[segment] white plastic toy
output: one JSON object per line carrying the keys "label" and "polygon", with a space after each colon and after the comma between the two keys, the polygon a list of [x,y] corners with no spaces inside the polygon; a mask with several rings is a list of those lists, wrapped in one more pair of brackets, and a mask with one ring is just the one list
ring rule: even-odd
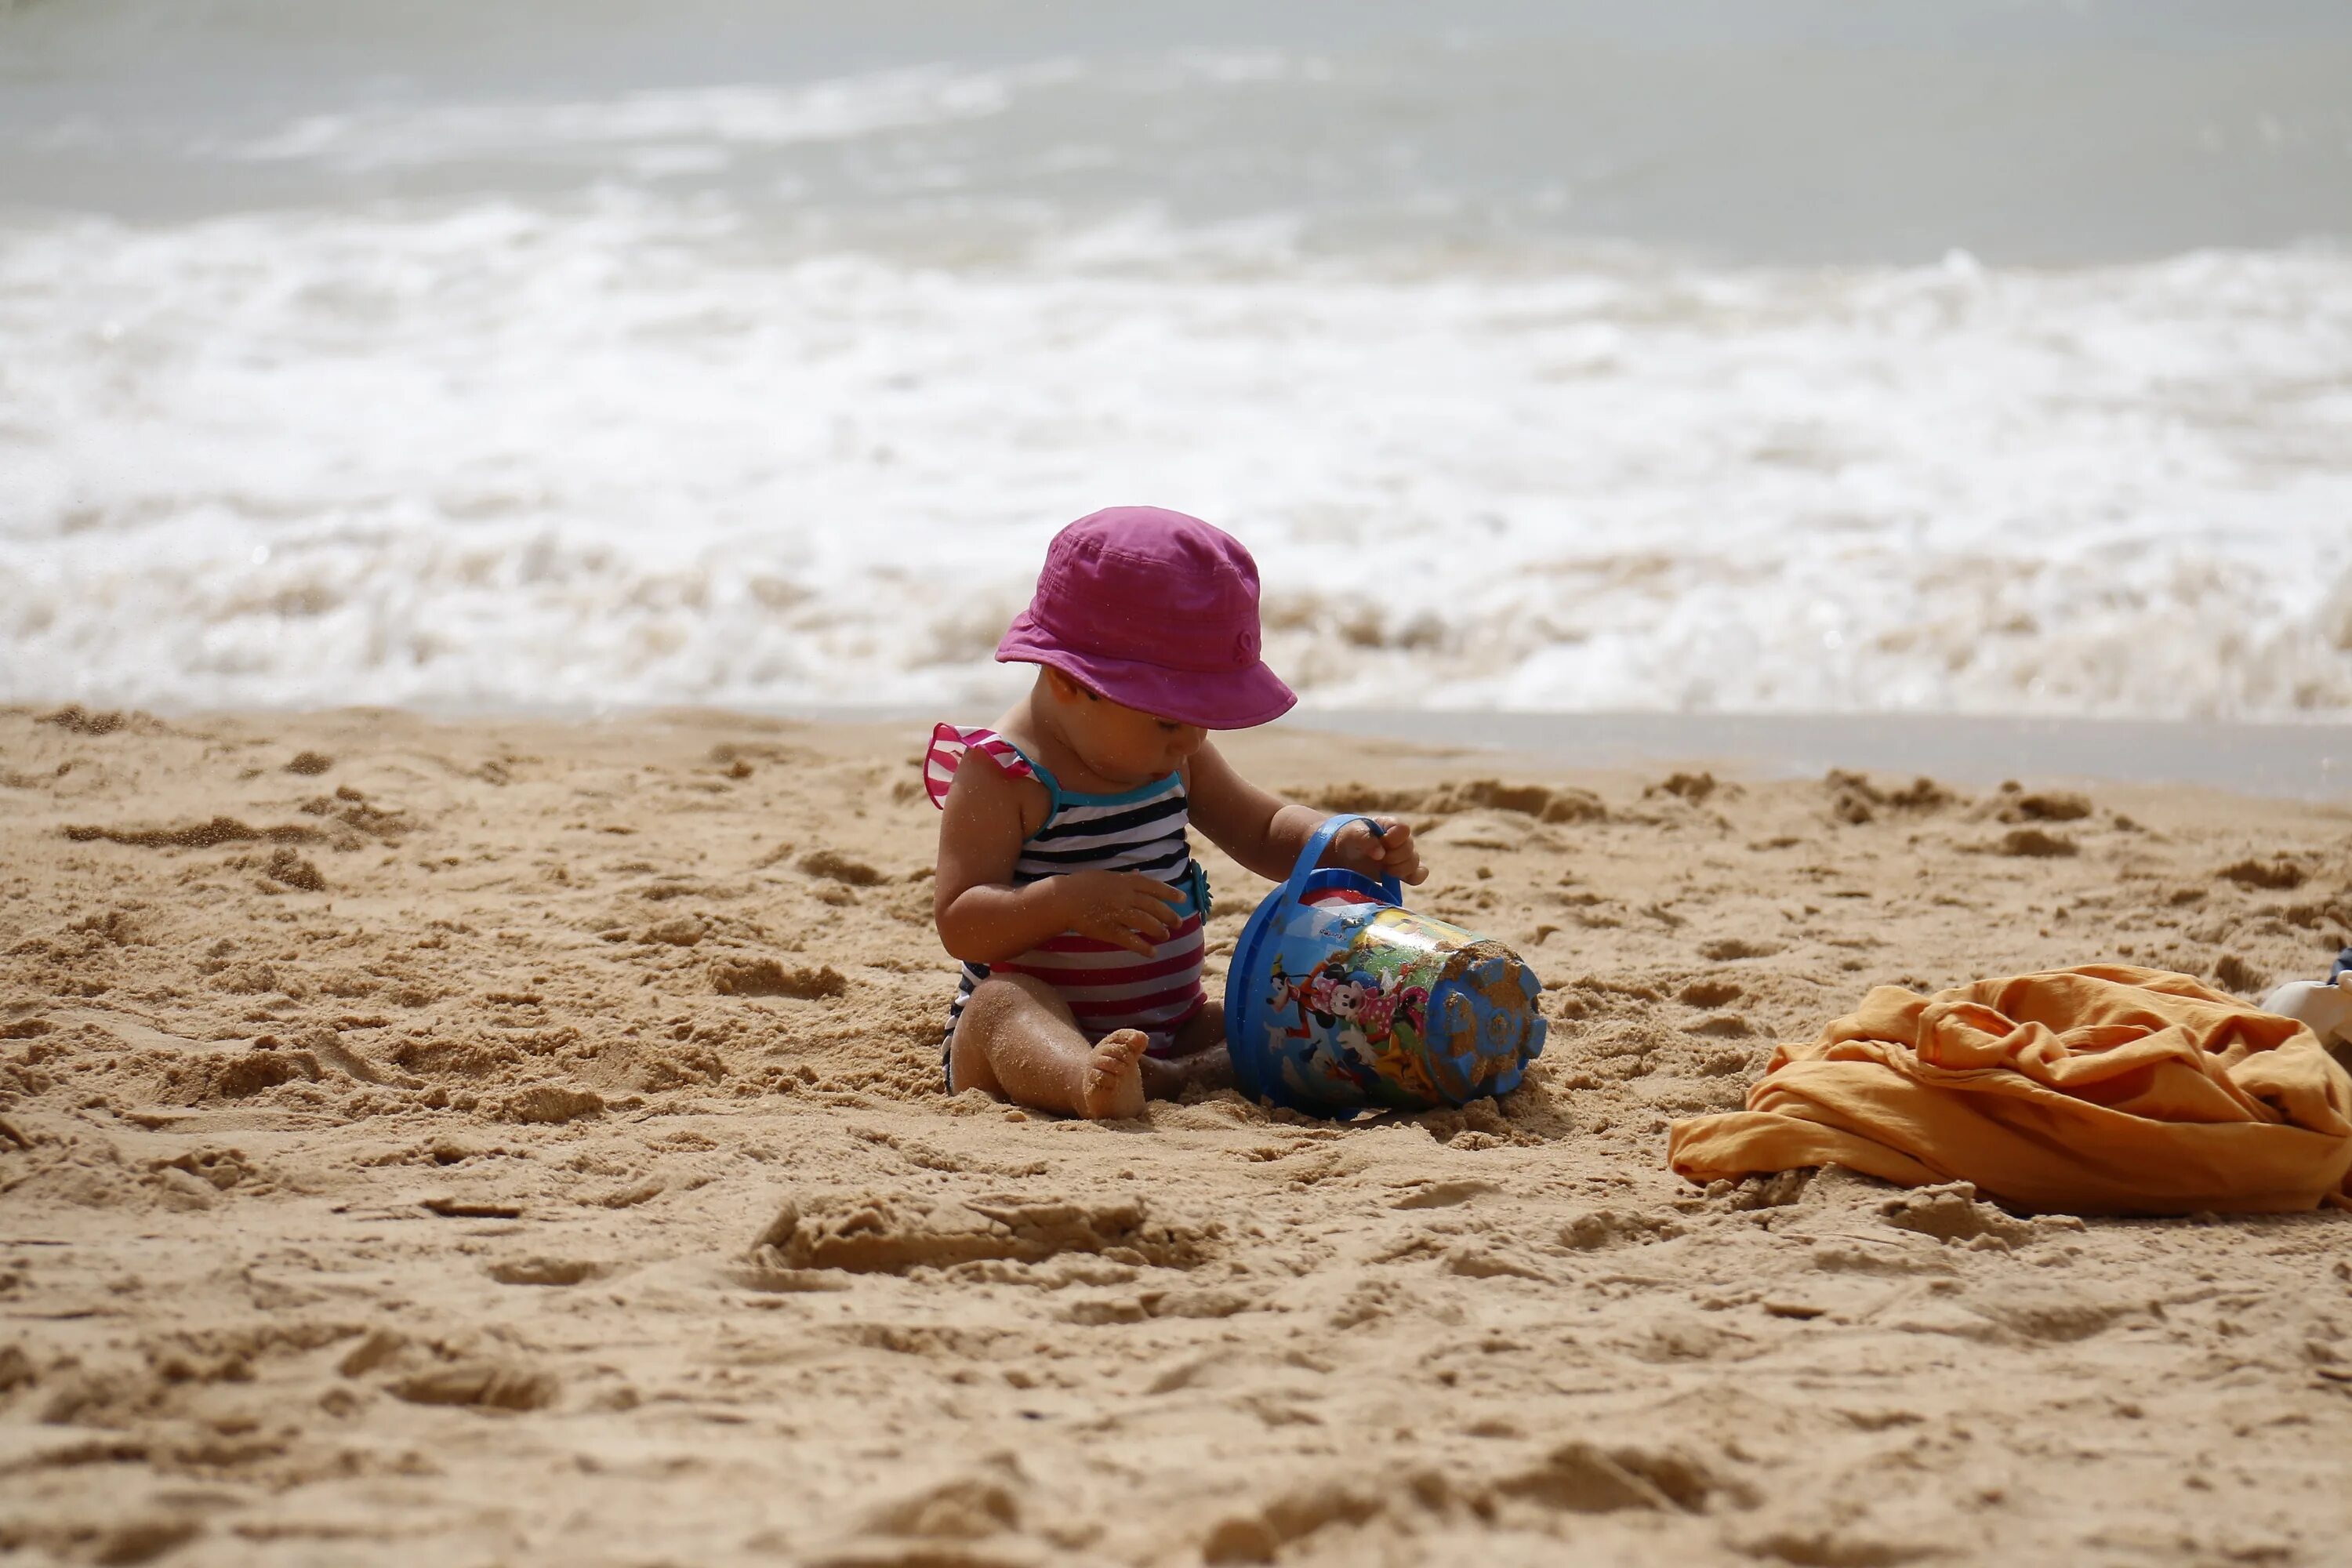
{"label": "white plastic toy", "polygon": [[2352,1046],[2352,947],[2340,955],[2327,982],[2291,982],[2277,988],[2263,1004],[2264,1011],[2297,1019],[2311,1027],[2325,1046],[2339,1042]]}

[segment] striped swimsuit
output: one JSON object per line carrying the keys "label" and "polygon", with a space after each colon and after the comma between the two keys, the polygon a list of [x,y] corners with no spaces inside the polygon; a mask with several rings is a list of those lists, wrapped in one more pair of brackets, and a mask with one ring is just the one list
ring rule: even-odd
{"label": "striped swimsuit", "polygon": [[1152,876],[1184,892],[1179,921],[1148,956],[1068,931],[1012,959],[990,966],[966,962],[942,1039],[944,1052],[973,988],[992,973],[1032,975],[1046,983],[1066,1003],[1090,1040],[1127,1027],[1150,1035],[1151,1055],[1170,1055],[1177,1031],[1199,1013],[1207,1001],[1202,984],[1204,921],[1209,904],[1206,877],[1188,847],[1188,794],[1177,773],[1119,795],[1086,795],[1065,791],[1051,773],[994,731],[940,725],[935,730],[925,763],[925,787],[942,810],[955,771],[975,751],[1009,776],[1034,778],[1046,788],[1052,802],[1045,825],[1023,842],[1012,880],[1022,887],[1052,876],[1091,870],[1134,871]]}

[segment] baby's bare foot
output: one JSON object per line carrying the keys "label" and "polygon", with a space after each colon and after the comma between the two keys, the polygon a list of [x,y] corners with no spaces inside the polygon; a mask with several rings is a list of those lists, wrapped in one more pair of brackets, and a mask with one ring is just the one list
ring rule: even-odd
{"label": "baby's bare foot", "polygon": [[1149,1037],[1140,1030],[1124,1029],[1109,1034],[1095,1046],[1081,1076],[1079,1112],[1091,1120],[1132,1119],[1142,1114],[1146,1100],[1139,1063],[1149,1045]]}

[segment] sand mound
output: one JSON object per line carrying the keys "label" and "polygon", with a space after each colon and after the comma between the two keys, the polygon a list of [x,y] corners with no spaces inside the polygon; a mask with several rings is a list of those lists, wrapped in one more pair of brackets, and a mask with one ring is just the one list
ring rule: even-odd
{"label": "sand mound", "polygon": [[790,1201],[761,1234],[752,1250],[755,1260],[785,1269],[828,1268],[856,1273],[891,1272],[987,1260],[1038,1262],[1066,1253],[1087,1253],[1125,1263],[1186,1268],[1203,1260],[1214,1231],[1150,1217],[1146,1201],[1137,1198],[1101,1204],[967,1199],[941,1203],[884,1195],[858,1194]]}

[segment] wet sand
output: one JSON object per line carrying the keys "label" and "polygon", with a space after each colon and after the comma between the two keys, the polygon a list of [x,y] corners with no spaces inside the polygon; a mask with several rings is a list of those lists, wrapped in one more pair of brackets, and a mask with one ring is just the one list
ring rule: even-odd
{"label": "wet sand", "polygon": [[[1662,1168],[1669,1120],[1736,1104],[1776,1038],[1807,1037],[1881,982],[1917,986],[2114,957],[2189,971],[2245,994],[2323,969],[2352,928],[2352,807],[2155,784],[1709,775],[1268,731],[1230,747],[1253,777],[1335,806],[1382,796],[1424,825],[1434,877],[1417,904],[1521,946],[1545,978],[1554,1042],[1519,1094],[1454,1113],[1327,1127],[1216,1095],[1114,1126],[1055,1121],[939,1090],[937,1029],[953,982],[929,923],[933,815],[914,784],[921,729],[680,713],[600,724],[341,714],[152,718],[7,711],[0,719],[0,1539],[31,1562],[919,1564],[1532,1562],[1848,1564],[1993,1561],[2334,1563],[2352,1528],[2352,1243],[2344,1215],[2083,1222],[1904,1194],[1835,1173],[1699,1192]],[[1213,973],[1262,887],[1212,852]]]}

